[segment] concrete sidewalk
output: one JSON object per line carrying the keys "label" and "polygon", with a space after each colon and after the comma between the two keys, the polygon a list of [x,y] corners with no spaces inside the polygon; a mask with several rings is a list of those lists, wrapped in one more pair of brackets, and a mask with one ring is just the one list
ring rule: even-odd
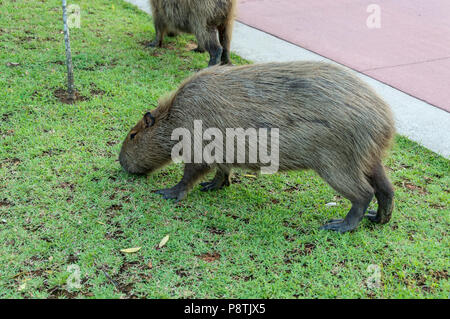
{"label": "concrete sidewalk", "polygon": [[[450,0],[425,1],[421,0],[374,0],[331,0],[309,1],[283,0],[238,0],[237,18],[240,22],[321,55],[396,88],[412,96],[450,112],[450,24],[446,13],[450,13]],[[377,18],[376,26],[372,25],[375,10]]]}
{"label": "concrete sidewalk", "polygon": [[[450,113],[435,107],[363,74],[355,72],[359,76],[376,90],[392,108],[395,116],[397,130],[399,134],[406,136],[412,140],[445,157],[450,159]],[[334,62],[312,52],[240,23],[236,21],[232,43],[232,51],[246,59],[254,62],[291,61],[310,60]],[[135,5],[149,14],[151,9],[147,0],[124,0]]]}

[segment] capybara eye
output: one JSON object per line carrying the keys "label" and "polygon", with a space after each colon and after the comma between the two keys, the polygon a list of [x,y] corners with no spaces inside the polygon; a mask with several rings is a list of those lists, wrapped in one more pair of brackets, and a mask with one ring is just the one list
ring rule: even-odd
{"label": "capybara eye", "polygon": [[137,133],[131,133],[130,136],[130,140],[134,139],[134,137],[135,137]]}

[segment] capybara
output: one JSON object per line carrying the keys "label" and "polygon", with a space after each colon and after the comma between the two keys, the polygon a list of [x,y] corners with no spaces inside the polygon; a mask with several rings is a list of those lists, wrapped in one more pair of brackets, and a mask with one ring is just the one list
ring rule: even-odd
{"label": "capybara", "polygon": [[190,33],[196,36],[198,43],[197,51],[201,52],[205,50],[210,54],[209,66],[215,65],[220,63],[225,64],[230,63],[230,47],[236,4],[236,0],[149,0],[151,5],[156,34],[155,40],[148,45],[161,47],[164,35],[168,32],[175,34],[182,32]]}
{"label": "capybara", "polygon": [[[378,202],[378,211],[369,211],[366,217],[373,222],[384,224],[390,220],[393,208],[393,188],[382,165],[382,159],[391,143],[395,132],[393,118],[390,108],[369,86],[355,75],[340,67],[321,62],[291,62],[258,64],[235,67],[228,66],[205,69],[185,81],[175,92],[160,100],[158,107],[145,115],[130,131],[123,143],[119,158],[122,168],[131,173],[150,173],[172,161],[172,149],[178,142],[171,137],[175,129],[182,128],[195,135],[195,122],[201,120],[204,128],[219,128],[224,135],[229,128],[245,128],[279,130],[279,144],[270,148],[279,147],[279,171],[311,169],[318,173],[328,184],[353,204],[345,219],[331,220],[321,228],[343,232],[355,229],[363,217],[374,195]],[[201,184],[204,190],[219,189],[230,184],[230,171],[233,166],[257,170],[264,166],[262,162],[252,163],[248,160],[244,163],[223,161],[214,163],[185,160],[184,176],[176,186],[158,191],[164,198],[181,200],[201,177],[212,169],[216,168],[216,175],[212,181]],[[249,154],[258,146],[249,142],[242,153]],[[198,149],[193,148],[192,157],[198,155]]]}

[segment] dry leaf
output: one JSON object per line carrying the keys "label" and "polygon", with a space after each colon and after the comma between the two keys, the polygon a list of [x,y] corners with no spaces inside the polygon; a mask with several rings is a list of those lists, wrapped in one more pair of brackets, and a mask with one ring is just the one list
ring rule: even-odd
{"label": "dry leaf", "polygon": [[158,246],[158,248],[162,248],[168,241],[169,239],[169,235],[168,235],[164,237],[161,241]]}
{"label": "dry leaf", "polygon": [[150,260],[147,265],[148,267],[148,268],[152,269],[153,267],[152,263]]}
{"label": "dry leaf", "polygon": [[18,291],[22,291],[26,289],[27,285],[27,281],[31,280],[29,279],[31,278],[28,278],[24,279],[22,284],[19,286]]}
{"label": "dry leaf", "polygon": [[256,178],[256,176],[255,175],[245,174],[243,176],[252,178]]}
{"label": "dry leaf", "polygon": [[136,247],[132,248],[122,249],[120,251],[124,253],[134,253],[140,250],[142,248],[140,247]]}

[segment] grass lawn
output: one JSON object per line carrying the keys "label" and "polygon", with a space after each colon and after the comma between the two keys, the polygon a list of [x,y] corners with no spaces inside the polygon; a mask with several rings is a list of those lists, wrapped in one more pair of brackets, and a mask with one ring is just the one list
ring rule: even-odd
{"label": "grass lawn", "polygon": [[[117,161],[122,139],[141,116],[155,104],[160,96],[175,88],[187,76],[207,66],[208,55],[189,52],[195,46],[193,37],[184,35],[167,41],[163,49],[148,49],[143,46],[154,37],[153,25],[146,14],[120,0],[76,1],[81,7],[81,29],[70,29],[76,85],[84,99],[73,105],[61,103],[57,96],[58,90],[66,87],[65,58],[60,1],[0,1],[0,298],[126,298],[133,297],[168,298],[448,298],[450,289],[448,273],[450,264],[449,161],[400,136],[385,163],[396,190],[396,207],[390,224],[379,226],[364,220],[355,232],[343,234],[317,230],[329,219],[346,215],[350,205],[311,171],[253,177],[244,171],[235,173],[232,187],[213,193],[201,193],[198,186],[179,205],[165,200],[151,191],[177,183],[182,173],[180,165],[171,165],[153,176],[139,177],[125,173]],[[80,287],[67,288],[67,280],[77,283],[78,274]],[[123,253],[121,249],[141,247],[136,253]],[[168,234],[170,239],[161,249],[157,245]],[[232,56],[234,64],[247,63],[236,56]],[[378,285],[370,284],[379,275]],[[326,206],[335,201],[337,206]]]}

